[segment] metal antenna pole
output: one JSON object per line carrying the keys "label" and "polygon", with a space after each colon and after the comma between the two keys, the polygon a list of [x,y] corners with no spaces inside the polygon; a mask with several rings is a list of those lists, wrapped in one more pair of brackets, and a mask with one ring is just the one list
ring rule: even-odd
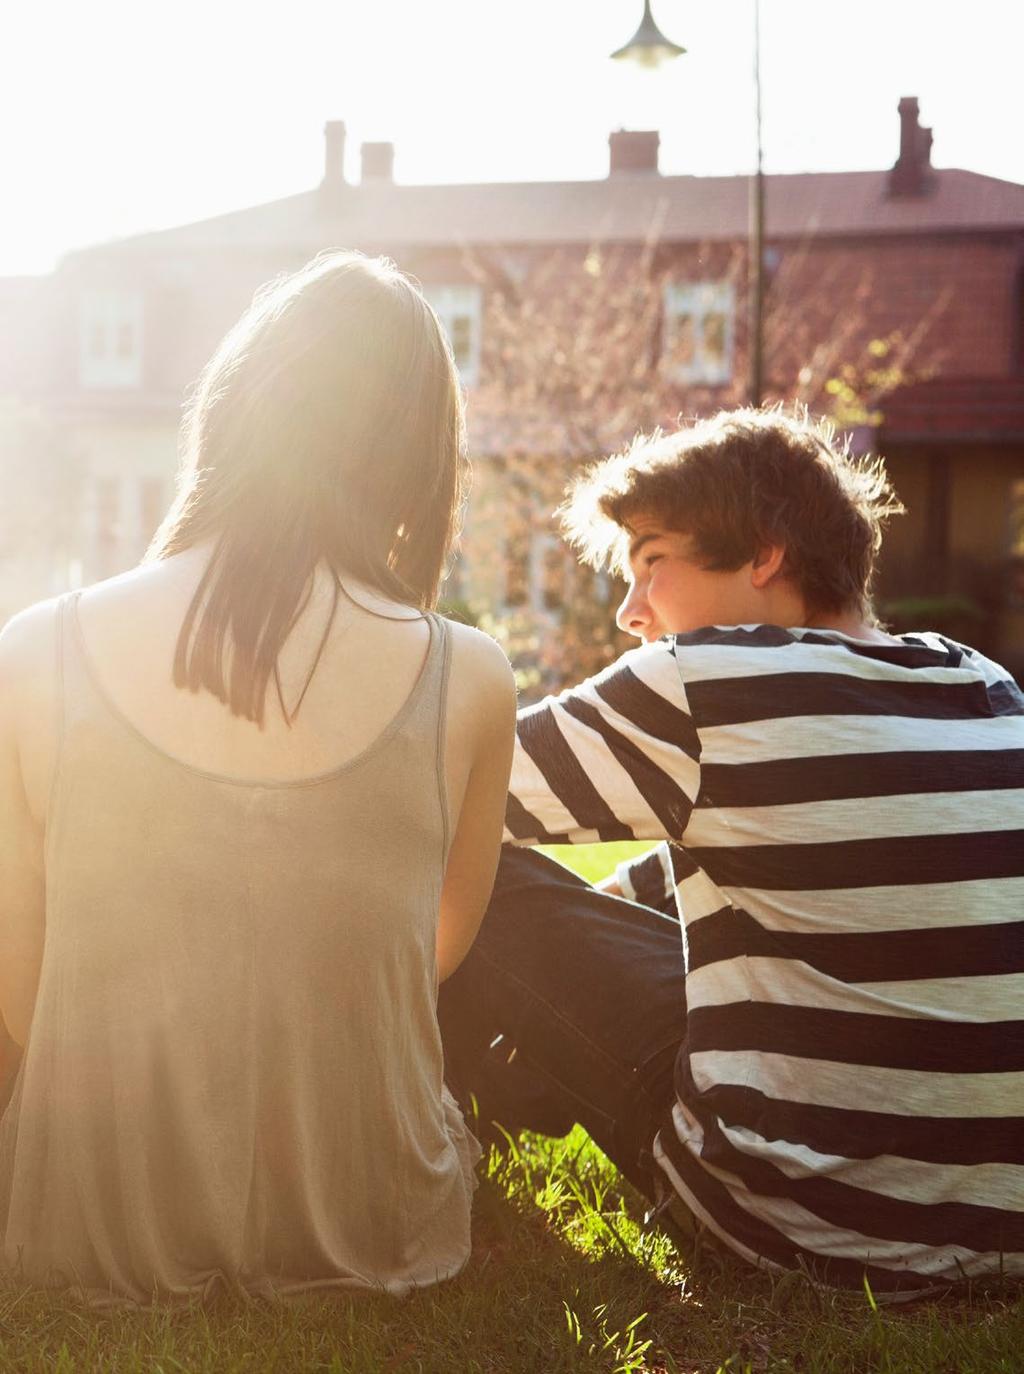
{"label": "metal antenna pole", "polygon": [[763,308],[764,286],[764,230],[765,208],[763,165],[760,60],[760,0],[753,0],[754,14],[754,75],[756,142],[756,167],[749,186],[748,284],[749,380],[749,405],[759,407],[763,398]]}

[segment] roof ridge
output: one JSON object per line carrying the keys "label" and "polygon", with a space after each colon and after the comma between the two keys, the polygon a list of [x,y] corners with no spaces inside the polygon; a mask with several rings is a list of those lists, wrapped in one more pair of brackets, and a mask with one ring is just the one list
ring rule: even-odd
{"label": "roof ridge", "polygon": [[[728,241],[747,235],[747,175],[651,174],[647,173],[573,181],[342,184],[323,202],[319,187],[160,229],[151,229],[73,250],[64,260],[170,244],[224,248],[293,246],[314,251],[332,239],[377,251],[392,245],[450,247],[460,244],[545,244],[591,242],[621,243],[645,240],[655,228],[664,242]],[[958,168],[935,168],[923,195],[894,197],[887,195],[888,170],[766,173],[770,233],[778,237],[901,233],[1018,230],[1024,228],[1024,185]]]}

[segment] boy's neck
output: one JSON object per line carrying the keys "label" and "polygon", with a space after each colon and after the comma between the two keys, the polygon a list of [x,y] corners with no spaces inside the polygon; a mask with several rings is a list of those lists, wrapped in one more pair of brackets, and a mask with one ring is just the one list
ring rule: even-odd
{"label": "boy's neck", "polygon": [[893,637],[867,621],[861,613],[852,610],[847,612],[826,613],[819,616],[811,616],[802,621],[803,627],[837,631],[848,637],[869,642],[884,643],[893,642]]}

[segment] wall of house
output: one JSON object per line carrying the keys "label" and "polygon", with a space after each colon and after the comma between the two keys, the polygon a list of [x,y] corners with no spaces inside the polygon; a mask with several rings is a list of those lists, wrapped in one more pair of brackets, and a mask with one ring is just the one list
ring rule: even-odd
{"label": "wall of house", "polygon": [[[766,386],[771,395],[798,396],[821,410],[832,403],[823,385],[851,363],[861,371],[896,363],[906,380],[942,375],[973,377],[1006,376],[1013,368],[1019,330],[1021,239],[1013,234],[908,234],[859,239],[768,240],[765,252],[767,283],[764,329]],[[529,292],[540,307],[568,294],[582,322],[577,341],[582,345],[600,314],[600,301],[644,314],[650,303],[641,286],[648,269],[657,282],[732,284],[736,311],[730,327],[731,376],[712,386],[677,386],[675,398],[684,409],[704,411],[745,400],[748,342],[746,309],[747,245],[745,241],[658,245],[648,256],[643,246],[596,242],[590,247],[471,249],[459,267],[458,255],[424,261],[423,279],[460,278],[468,260],[484,288],[484,299],[505,286]],[[484,318],[484,383],[501,386],[507,365],[506,338],[494,339],[495,321]],[[882,363],[867,354],[867,344],[899,333],[906,343]],[[411,257],[400,264],[420,271],[420,263]],[[663,293],[656,285],[652,299],[657,307]],[[597,337],[610,338],[615,331],[603,327]]]}
{"label": "wall of house", "polygon": [[1015,285],[1021,254],[1019,235],[945,235],[882,237],[866,241],[821,240],[805,245],[779,244],[780,258],[774,274],[780,292],[795,304],[814,301],[820,313],[828,297],[838,302],[837,325],[842,327],[844,315],[852,319],[851,343],[881,338],[898,329],[907,334],[916,330],[921,336],[909,363],[910,370],[976,377],[1006,375],[1010,370],[1018,305]]}
{"label": "wall of house", "polygon": [[[742,403],[746,394],[745,242],[660,245],[650,258],[658,284],[652,296],[634,297],[646,251],[639,245],[409,249],[395,256],[426,285],[479,285],[482,293],[483,385],[470,394],[470,430],[478,460],[459,589],[481,606],[546,613],[539,569],[550,560],[548,531],[525,520],[496,455],[506,450],[596,453],[641,426]],[[220,256],[207,250],[168,256],[112,247],[68,262],[48,286],[50,357],[35,390],[63,426],[78,457],[83,496],[70,575],[89,580],[132,565],[146,546],[158,491],[169,499],[176,459],[177,405],[219,338],[247,305],[257,284],[300,265],[308,254],[287,250]],[[900,331],[914,341],[901,363],[910,375],[1001,376],[1011,369],[1019,304],[1020,245],[1013,235],[910,235],[857,240],[771,241],[767,245],[766,373],[777,394],[796,395],[823,409],[825,381],[845,365],[865,363],[867,342]],[[656,320],[662,281],[733,284],[735,312],[730,334],[731,375],[715,385],[647,384],[631,365],[657,357],[657,325],[639,349],[613,327],[634,308]],[[79,305],[82,291],[108,283],[141,293],[144,334],[139,388],[131,394],[82,393],[79,383],[81,340]],[[953,560],[992,563],[992,542],[1013,473],[1004,455],[951,451],[949,549]],[[934,545],[933,460],[919,449],[890,451],[891,475],[910,513],[892,525],[882,579],[897,588],[912,587]],[[534,293],[536,313],[509,336],[498,335],[498,296],[519,290]],[[570,290],[578,331],[567,340],[544,331],[544,302]],[[565,391],[549,387],[549,345],[568,353]],[[604,371],[588,376],[585,353],[612,344],[619,350]],[[628,374],[623,400],[616,409],[610,392]],[[504,407],[485,404],[505,388]],[[508,388],[514,365],[532,350]]]}
{"label": "wall of house", "polygon": [[1011,511],[1015,487],[1024,481],[1024,446],[996,449],[969,449],[958,452],[952,468],[951,547],[953,567],[962,561],[967,569],[977,569],[977,595],[992,607],[991,642],[995,657],[1006,663],[1019,677],[1024,675],[1024,591],[1011,571]]}
{"label": "wall of house", "polygon": [[[914,339],[904,360],[910,375],[1006,375],[1016,341],[1020,247],[1012,236],[948,236],[769,242],[765,252],[769,281],[765,320],[766,372],[771,391],[824,403],[820,386],[844,364],[863,362],[866,343],[899,331]],[[134,253],[122,262],[113,250],[75,259],[52,280],[52,322],[46,391],[64,396],[77,390],[80,349],[79,308],[83,292],[112,284],[141,296],[144,333],[142,391],[163,396],[179,394],[193,379],[223,333],[247,305],[257,284],[300,264],[301,253],[237,254],[227,263],[206,252],[174,256]],[[597,244],[593,246],[502,247],[401,251],[399,264],[428,285],[479,285],[482,293],[483,384],[502,387],[510,366],[506,338],[496,339],[495,293],[525,289],[539,307],[559,293],[573,292],[572,308],[597,325],[598,303],[633,305],[644,250],[638,245]],[[650,260],[657,277],[686,283],[730,282],[735,289],[735,315],[730,333],[731,376],[713,386],[678,386],[672,399],[689,411],[738,404],[745,396],[747,325],[745,308],[746,243],[662,244]],[[511,341],[525,347],[530,332],[525,325],[522,338]],[[594,332],[607,340],[613,331],[603,327]],[[535,333],[542,348],[546,337],[540,326]]]}
{"label": "wall of house", "polygon": [[887,471],[894,487],[905,508],[905,513],[892,519],[885,534],[883,563],[902,564],[914,562],[923,556],[926,543],[928,502],[928,460],[926,455],[915,449],[887,449],[884,456]]}
{"label": "wall of house", "polygon": [[177,415],[114,420],[84,416],[69,424],[69,440],[74,446],[79,499],[67,585],[83,584],[108,577],[134,566],[141,558],[171,501],[177,467]]}
{"label": "wall of house", "polygon": [[[998,658],[1019,675],[1024,671],[1024,600],[1011,568],[1011,508],[1024,480],[1024,445],[903,445],[886,451],[887,468],[908,513],[894,520],[886,536],[879,571],[879,598],[882,604],[912,600],[964,599],[976,609],[965,614],[954,612],[948,630]],[[946,495],[938,505],[930,486],[937,480],[946,484]],[[939,508],[946,511],[946,532],[937,531],[932,523]]]}

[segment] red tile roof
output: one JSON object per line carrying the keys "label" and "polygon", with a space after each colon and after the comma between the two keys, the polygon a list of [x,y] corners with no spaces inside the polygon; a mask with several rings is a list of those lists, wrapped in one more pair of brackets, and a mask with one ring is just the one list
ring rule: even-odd
{"label": "red tile roof", "polygon": [[[734,240],[748,233],[748,178],[644,175],[616,175],[601,181],[408,186],[381,182],[343,187],[332,201],[316,190],[183,226],[133,237],[83,252],[193,248],[289,248],[313,251],[328,243],[377,249],[391,245],[532,244],[642,241],[651,235],[662,241]],[[772,175],[766,178],[767,231],[771,237],[830,236],[1024,229],[1024,186],[956,168],[934,171],[928,191],[920,196],[893,198],[888,195],[888,171]]]}
{"label": "red tile roof", "polygon": [[878,431],[881,443],[944,440],[986,443],[1024,443],[1024,376],[1006,378],[941,377],[900,389],[887,398],[881,406],[884,418]]}

